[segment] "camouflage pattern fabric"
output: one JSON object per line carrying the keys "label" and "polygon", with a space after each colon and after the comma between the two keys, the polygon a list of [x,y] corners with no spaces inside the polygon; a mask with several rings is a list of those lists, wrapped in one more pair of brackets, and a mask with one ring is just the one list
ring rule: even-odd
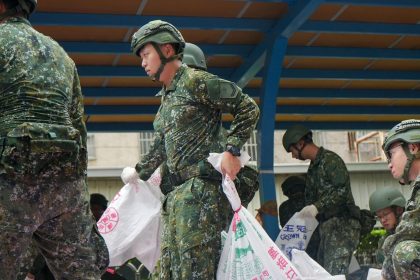
{"label": "camouflage pattern fabric", "polygon": [[420,279],[420,190],[420,175],[410,184],[413,189],[411,197],[407,202],[406,210],[403,214],[394,234],[386,238],[383,247],[385,258],[382,271],[382,277],[387,280],[399,279],[397,280],[408,279]]}
{"label": "camouflage pattern fabric", "polygon": [[383,250],[383,246],[385,239],[390,235],[394,233],[390,232],[386,231],[388,232],[378,240],[378,247],[376,251],[376,259],[377,263],[381,265],[381,268],[385,259],[385,255]]}
{"label": "camouflage pattern fabric", "polygon": [[360,227],[359,221],[355,219],[340,218],[334,217],[319,224],[319,231],[320,241],[317,260],[330,274],[334,275],[343,274],[347,274],[352,255],[359,243]]}
{"label": "camouflage pattern fabric", "polygon": [[[354,199],[351,191],[349,175],[345,164],[341,158],[333,152],[320,147],[315,159],[310,164],[307,174],[305,194],[305,205],[315,204],[320,214],[330,211],[332,209],[338,209],[343,205],[354,205]],[[345,215],[341,217],[334,217],[325,221],[321,221],[319,225],[319,232],[320,244],[318,250],[318,255],[317,260],[331,275],[343,274],[347,274],[352,254],[357,247],[360,235],[360,221]]]}
{"label": "camouflage pattern fabric", "polygon": [[220,232],[225,229],[227,217],[230,209],[226,197],[220,191],[220,182],[206,180],[199,178],[194,178],[189,180],[182,185],[175,188],[175,190],[168,195],[162,211],[164,226],[162,245],[162,255],[160,261],[160,275],[159,279],[215,279],[218,264],[221,252],[221,245]]}
{"label": "camouflage pattern fabric", "polygon": [[[141,179],[147,180],[153,172],[157,168],[166,160],[168,171],[173,173],[194,165],[207,158],[210,152],[221,152],[225,149],[224,144],[219,139],[222,130],[221,123],[222,112],[227,112],[233,114],[234,118],[227,136],[227,143],[241,147],[249,137],[254,128],[259,116],[259,109],[253,99],[246,95],[235,85],[206,72],[192,69],[183,64],[178,70],[170,86],[166,89],[162,89],[158,95],[162,96],[162,103],[154,121],[155,139],[149,153],[135,166]],[[173,190],[168,193],[162,211],[164,225],[162,243],[162,252],[159,269],[160,273],[159,279],[215,279],[216,272],[221,250],[221,240],[220,233],[225,227],[227,223],[227,216],[231,209],[226,197],[220,190],[220,181],[194,177],[177,186],[172,186]]]}
{"label": "camouflage pattern fabric", "polygon": [[87,153],[86,148],[86,130],[83,118],[83,106],[81,88],[75,65],[60,46],[50,38],[34,30],[26,19],[18,17],[7,18],[0,25],[0,192],[0,241],[2,249],[0,253],[0,264],[1,278],[6,280],[15,279],[19,269],[19,264],[33,240],[46,259],[56,279],[99,279],[101,273],[96,255],[97,250],[105,252],[106,248],[94,248],[91,233],[94,221],[89,208],[89,197],[86,184]]}
{"label": "camouflage pattern fabric", "polygon": [[155,136],[154,141],[149,151],[136,166],[139,175],[142,180],[148,179],[166,158],[169,170],[172,174],[196,163],[208,157],[209,152],[221,152],[226,148],[217,140],[221,129],[221,118],[222,112],[230,113],[234,115],[227,137],[227,143],[240,147],[247,141],[256,125],[259,115],[259,110],[254,100],[247,95],[243,94],[237,86],[207,72],[192,69],[183,64],[178,70],[170,86],[160,91],[158,95],[162,97],[162,101],[154,122]]}

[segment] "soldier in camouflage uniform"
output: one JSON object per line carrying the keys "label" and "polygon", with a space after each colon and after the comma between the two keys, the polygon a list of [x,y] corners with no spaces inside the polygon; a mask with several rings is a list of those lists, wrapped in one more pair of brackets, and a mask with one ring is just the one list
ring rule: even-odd
{"label": "soldier in camouflage uniform", "polygon": [[384,140],[383,148],[388,160],[388,166],[393,177],[403,184],[408,184],[412,190],[412,194],[406,205],[406,210],[403,214],[394,234],[386,238],[383,245],[385,260],[383,264],[382,275],[384,279],[388,280],[399,279],[397,280],[416,279],[420,279],[420,178],[420,120],[416,120],[412,119],[403,121],[391,129],[387,134]]}
{"label": "soldier in camouflage uniform", "polygon": [[99,279],[101,272],[99,267],[98,256],[107,256],[107,251],[103,239],[100,247],[93,247],[92,241],[99,241],[98,236],[91,234],[94,223],[89,207],[89,197],[85,181],[87,166],[86,131],[83,119],[83,106],[81,89],[75,65],[65,52],[56,42],[33,29],[27,18],[34,10],[37,4],[37,0],[0,0],[0,194],[0,278],[6,280],[15,279],[22,259],[33,240],[41,251],[56,279]]}
{"label": "soldier in camouflage uniform", "polygon": [[[234,178],[240,169],[239,155],[240,149],[249,137],[255,126],[259,116],[259,110],[254,100],[245,94],[233,83],[219,78],[207,72],[191,69],[181,62],[185,42],[180,32],[172,24],[158,20],[147,23],[132,36],[132,51],[142,59],[142,66],[152,79],[163,83],[163,87],[159,94],[162,102],[154,122],[155,139],[149,153],[135,166],[141,180],[147,180],[158,166],[166,160],[171,183],[174,188],[166,197],[162,210],[168,222],[164,235],[169,238],[163,239],[160,278],[165,279],[215,279],[221,251],[221,243],[220,232],[225,228],[229,207],[228,201],[220,189],[221,177],[206,160],[210,152],[224,152],[221,167],[224,174]],[[227,138],[227,145],[223,146],[218,139],[221,129],[221,117],[223,112],[231,113],[234,117]]]}
{"label": "soldier in camouflage uniform", "polygon": [[348,172],[344,162],[336,153],[325,149],[314,144],[312,140],[312,131],[301,125],[295,125],[287,130],[283,138],[283,145],[287,152],[291,152],[293,158],[304,160],[311,160],[307,173],[306,179],[305,198],[305,207],[300,211],[304,215],[309,215],[317,218],[319,222],[319,236],[320,240],[317,257],[317,261],[332,275],[343,274],[347,274],[352,255],[359,242],[360,230],[361,226],[359,221],[360,217],[360,209],[355,205],[350,186],[350,180]]}
{"label": "soldier in camouflage uniform", "polygon": [[386,234],[379,239],[378,244],[378,248],[376,252],[376,259],[378,263],[382,265],[384,261],[385,256],[383,250],[383,244],[386,238],[394,233],[397,226],[405,209],[406,200],[401,192],[395,188],[387,187],[379,189],[372,193],[369,199],[369,203],[370,211],[375,214],[377,218],[386,231]]}

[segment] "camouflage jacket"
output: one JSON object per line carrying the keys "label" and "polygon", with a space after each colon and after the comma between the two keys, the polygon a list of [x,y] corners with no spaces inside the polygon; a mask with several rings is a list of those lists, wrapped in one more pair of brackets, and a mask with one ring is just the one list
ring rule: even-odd
{"label": "camouflage jacket", "polygon": [[232,114],[234,118],[227,136],[227,143],[241,147],[246,142],[254,128],[259,116],[259,109],[254,100],[247,95],[242,93],[241,89],[231,82],[219,78],[207,72],[190,68],[183,64],[178,70],[169,87],[162,89],[158,94],[161,98],[161,105],[155,118],[154,124],[155,134],[154,142],[149,151],[136,166],[136,170],[139,172],[140,178],[144,180],[150,177],[153,172],[165,159],[170,172],[175,172],[189,166],[193,165],[206,158],[210,152],[222,152],[224,148],[218,139],[221,128],[221,118],[223,112]]}
{"label": "camouflage jacket", "polygon": [[38,129],[43,129],[47,131],[53,126],[68,127],[78,131],[80,145],[86,150],[86,128],[83,119],[83,104],[81,88],[75,64],[58,43],[46,36],[36,31],[27,20],[21,17],[10,17],[0,24],[0,136],[4,136],[11,130],[19,126],[32,127],[31,123]]}
{"label": "camouflage jacket", "polygon": [[307,174],[305,193],[305,199],[306,205],[314,204],[320,213],[326,212],[344,205],[350,204],[354,205],[354,199],[351,191],[349,174],[343,160],[335,153],[320,147],[315,159],[310,163]]}
{"label": "camouflage jacket", "polygon": [[384,254],[387,255],[392,254],[396,245],[401,241],[412,240],[420,241],[420,175],[410,185],[413,189],[411,197],[407,202],[406,209],[402,216],[399,224],[396,229],[395,233],[386,238],[383,246]]}

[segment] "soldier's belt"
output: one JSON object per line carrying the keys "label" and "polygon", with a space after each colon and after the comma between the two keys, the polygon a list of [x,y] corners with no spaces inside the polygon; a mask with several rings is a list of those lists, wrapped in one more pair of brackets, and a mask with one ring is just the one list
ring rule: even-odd
{"label": "soldier's belt", "polygon": [[221,174],[212,167],[206,160],[202,160],[196,164],[189,166],[177,171],[178,172],[168,174],[169,181],[171,182],[172,186],[178,186],[182,184],[188,180],[192,178],[197,177],[215,180],[221,180]]}

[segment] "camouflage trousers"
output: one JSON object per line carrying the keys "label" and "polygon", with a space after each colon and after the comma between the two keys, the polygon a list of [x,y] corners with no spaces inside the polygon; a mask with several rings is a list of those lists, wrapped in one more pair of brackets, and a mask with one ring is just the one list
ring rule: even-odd
{"label": "camouflage trousers", "polygon": [[397,244],[391,256],[386,256],[383,264],[382,275],[385,280],[395,280],[420,279],[420,241],[406,240],[408,241],[403,241]]}
{"label": "camouflage trousers", "polygon": [[[8,280],[16,278],[20,265],[33,241],[43,255],[56,279],[99,279],[102,272],[99,266],[106,266],[108,263],[99,263],[98,256],[107,256],[100,260],[107,262],[108,253],[104,242],[100,242],[91,232],[94,225],[94,219],[90,212],[87,189],[83,173],[78,170],[78,157],[69,152],[31,153],[29,149],[6,146],[0,148],[2,152],[0,160],[0,265],[1,279]],[[95,247],[94,242],[101,245]]]}
{"label": "camouflage trousers", "polygon": [[358,246],[360,234],[360,224],[358,220],[340,217],[341,218],[335,217],[319,224],[319,234],[320,242],[318,250],[318,263],[322,266],[332,275],[347,274],[352,255]]}
{"label": "camouflage trousers", "polygon": [[225,229],[230,206],[224,194],[220,190],[220,182],[196,178],[192,178],[176,188],[168,194],[163,205],[162,214],[163,224],[161,256],[157,270],[154,274],[153,279],[174,279],[178,280],[207,279],[215,279],[221,252],[221,231]]}

